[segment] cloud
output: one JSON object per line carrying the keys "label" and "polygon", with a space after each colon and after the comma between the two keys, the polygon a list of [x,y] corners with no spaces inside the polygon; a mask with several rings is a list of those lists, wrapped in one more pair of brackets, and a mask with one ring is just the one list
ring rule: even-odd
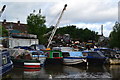
{"label": "cloud", "polygon": [[33,12],[33,10],[36,10],[36,14],[40,8],[42,11],[42,15],[46,16],[46,26],[55,25],[60,14],[65,4],[67,4],[68,5],[66,10],[63,15],[59,25],[60,26],[72,24],[76,25],[83,28],[87,27],[92,30],[94,30],[100,33],[100,28],[101,24],[103,24],[105,29],[103,30],[109,32],[104,34],[106,35],[107,37],[112,29],[113,24],[117,21],[118,9],[118,1],[120,0],[98,0],[62,0],[28,0],[2,0],[0,6],[6,4],[7,6],[7,7],[5,11],[2,16],[2,19],[7,19],[7,21],[12,21],[17,22],[15,21],[19,20],[23,23],[26,23],[26,19],[29,14]]}
{"label": "cloud", "polygon": [[[103,25],[103,32],[104,36],[109,37],[110,32],[113,30],[113,27],[115,23],[111,22],[107,22],[102,24],[98,23],[94,24],[87,23],[89,24],[84,23],[80,23],[75,25],[79,28],[83,28],[83,29],[87,28],[93,31],[95,31],[99,33],[97,34],[101,34],[101,25]],[[73,23],[73,25],[74,25],[74,24]]]}

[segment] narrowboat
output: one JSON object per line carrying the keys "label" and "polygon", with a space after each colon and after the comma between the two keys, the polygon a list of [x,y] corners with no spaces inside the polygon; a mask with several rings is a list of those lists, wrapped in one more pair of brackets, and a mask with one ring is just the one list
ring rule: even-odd
{"label": "narrowboat", "polygon": [[98,51],[82,51],[83,54],[87,55],[87,65],[101,65],[105,64],[107,58],[100,52]]}
{"label": "narrowboat", "polygon": [[12,53],[11,56],[11,60],[12,60],[14,65],[17,67],[31,68],[39,68],[43,65],[46,58],[43,53],[44,52],[38,51],[30,51],[22,49],[18,49]]}
{"label": "narrowboat", "polygon": [[55,47],[52,49],[56,50],[60,50],[62,52],[63,60],[63,64],[68,65],[75,65],[82,64],[86,64],[86,55],[83,55],[81,51],[73,51],[75,50],[71,47]]}
{"label": "narrowboat", "polygon": [[49,65],[53,64],[54,66],[54,64],[58,65],[62,65],[63,63],[63,59],[62,52],[57,50],[48,50],[50,51],[46,50],[48,51],[44,51],[47,57],[45,63],[45,65]]}
{"label": "narrowboat", "polygon": [[7,49],[3,49],[1,50],[0,51],[0,59],[1,57],[0,62],[0,75],[3,75],[9,71],[13,68],[13,64],[11,60],[10,59],[10,55],[8,50]]}

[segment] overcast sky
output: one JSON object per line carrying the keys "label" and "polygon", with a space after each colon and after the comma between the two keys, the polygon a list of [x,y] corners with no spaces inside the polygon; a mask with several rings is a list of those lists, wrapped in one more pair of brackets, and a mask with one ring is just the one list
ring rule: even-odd
{"label": "overcast sky", "polygon": [[0,10],[4,4],[5,5],[7,6],[5,10],[0,19],[1,22],[4,18],[5,19],[10,22],[17,22],[19,19],[21,22],[22,23],[26,23],[26,19],[29,14],[33,12],[35,9],[37,14],[40,8],[42,10],[41,13],[42,15],[46,16],[46,25],[48,26],[57,24],[56,23],[57,19],[65,4],[67,4],[68,5],[65,12],[64,13],[60,22],[59,27],[62,26],[71,25],[75,25],[80,28],[87,28],[94,31],[99,32],[99,34],[101,34],[100,30],[102,24],[104,27],[104,36],[108,37],[116,21],[118,21],[118,4],[119,0],[1,0],[0,3]]}

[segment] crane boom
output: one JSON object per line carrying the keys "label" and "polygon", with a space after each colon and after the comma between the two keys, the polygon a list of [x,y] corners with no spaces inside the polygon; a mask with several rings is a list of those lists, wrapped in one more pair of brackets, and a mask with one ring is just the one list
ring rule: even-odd
{"label": "crane boom", "polygon": [[6,5],[4,5],[0,12],[0,18],[2,14],[6,7]]}
{"label": "crane boom", "polygon": [[60,17],[59,17],[57,22],[53,30],[52,29],[52,34],[50,36],[48,40],[48,44],[47,47],[48,49],[50,45],[54,36],[57,29],[57,27],[59,24],[63,14],[66,9],[67,5],[68,4],[65,4],[63,9],[60,15]]}

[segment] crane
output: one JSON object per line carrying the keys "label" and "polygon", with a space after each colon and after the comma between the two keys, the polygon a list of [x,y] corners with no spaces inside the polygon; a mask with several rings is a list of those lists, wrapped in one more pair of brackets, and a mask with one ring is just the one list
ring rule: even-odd
{"label": "crane", "polygon": [[6,7],[6,5],[4,5],[0,12],[0,18],[2,14]]}
{"label": "crane", "polygon": [[48,43],[47,48],[49,48],[53,38],[57,29],[57,27],[59,24],[63,14],[66,9],[67,5],[68,4],[65,4],[63,9],[60,15],[60,17],[59,17],[57,22],[53,30],[52,31],[52,32],[48,40]]}

